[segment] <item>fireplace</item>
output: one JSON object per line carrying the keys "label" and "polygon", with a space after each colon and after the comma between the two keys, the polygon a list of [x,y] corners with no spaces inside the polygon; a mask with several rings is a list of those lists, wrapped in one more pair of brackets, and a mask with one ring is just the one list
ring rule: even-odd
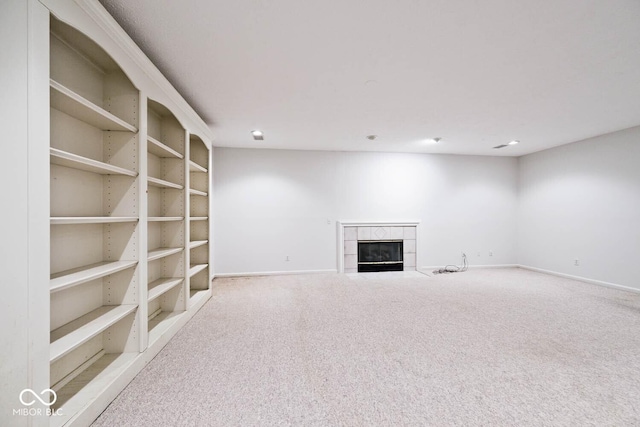
{"label": "fireplace", "polygon": [[[338,257],[338,271],[346,274],[370,271],[380,271],[383,262],[389,262],[382,271],[396,270],[401,271],[415,271],[417,263],[417,242],[419,221],[348,221],[343,220],[337,221],[338,243],[337,253]],[[382,249],[396,256],[391,260],[360,260],[364,263],[372,262],[377,264],[359,264],[359,242],[366,243],[382,242],[395,244],[395,249],[390,250]],[[364,254],[366,256],[371,256],[371,250],[368,255]],[[401,242],[402,246],[397,246]]]}
{"label": "fireplace", "polygon": [[402,271],[403,271],[403,240],[378,240],[374,241],[358,241],[358,272]]}

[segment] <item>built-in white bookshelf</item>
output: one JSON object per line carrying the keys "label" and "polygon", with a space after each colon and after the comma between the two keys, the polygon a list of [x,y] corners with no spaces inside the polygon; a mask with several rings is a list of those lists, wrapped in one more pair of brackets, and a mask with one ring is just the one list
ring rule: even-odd
{"label": "built-in white bookshelf", "polygon": [[[50,23],[50,258],[50,342],[49,347],[50,387],[59,394],[53,407],[64,413],[73,413],[72,405],[91,400],[88,388],[105,386],[98,377],[107,361],[129,353],[131,359],[140,352],[138,309],[140,302],[140,213],[138,209],[140,193],[139,122],[139,92],[121,69],[104,50],[83,34],[52,17]],[[65,418],[51,417],[52,424],[65,422]]]}
{"label": "built-in white bookshelf", "polygon": [[[28,61],[13,61],[30,83],[22,92],[29,111],[23,147],[15,168],[29,185],[24,193],[24,212],[29,225],[23,240],[28,246],[29,273],[8,308],[13,320],[18,310],[24,310],[25,327],[21,338],[7,343],[17,355],[7,359],[7,370],[13,372],[6,380],[8,392],[27,389],[39,391],[51,388],[58,397],[50,408],[56,415],[32,420],[36,425],[67,426],[88,426],[211,296],[210,223],[211,130],[149,61],[96,0],[43,0],[29,3],[29,8],[11,7],[12,12],[21,11],[30,28],[15,39],[15,45],[28,49]],[[0,413],[0,425],[11,425],[17,418]],[[31,408],[46,408],[38,402]]]}
{"label": "built-in white bookshelf", "polygon": [[147,106],[147,161],[148,227],[147,306],[149,341],[150,343],[162,336],[162,332],[170,326],[176,317],[171,314],[182,312],[187,309],[186,287],[186,246],[188,242],[186,236],[187,210],[185,153],[186,149],[186,131],[171,111],[160,103],[148,99]]}
{"label": "built-in white bookshelf", "polygon": [[210,241],[209,231],[210,151],[198,136],[191,134],[189,141],[189,157],[188,161],[189,179],[189,261],[190,265],[189,272],[189,298],[195,301],[210,288]]}

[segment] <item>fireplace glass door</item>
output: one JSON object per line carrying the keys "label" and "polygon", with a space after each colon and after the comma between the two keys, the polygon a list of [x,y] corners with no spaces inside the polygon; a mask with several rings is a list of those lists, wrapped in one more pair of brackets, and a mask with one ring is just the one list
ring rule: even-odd
{"label": "fireplace glass door", "polygon": [[396,271],[403,271],[403,244],[402,240],[395,240],[393,241],[358,241],[358,272]]}

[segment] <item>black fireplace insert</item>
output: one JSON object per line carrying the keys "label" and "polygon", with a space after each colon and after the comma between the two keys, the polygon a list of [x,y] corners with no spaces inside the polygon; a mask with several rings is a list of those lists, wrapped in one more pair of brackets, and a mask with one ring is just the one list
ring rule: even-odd
{"label": "black fireplace insert", "polygon": [[403,240],[383,240],[381,241],[358,241],[358,272],[402,271],[403,271]]}

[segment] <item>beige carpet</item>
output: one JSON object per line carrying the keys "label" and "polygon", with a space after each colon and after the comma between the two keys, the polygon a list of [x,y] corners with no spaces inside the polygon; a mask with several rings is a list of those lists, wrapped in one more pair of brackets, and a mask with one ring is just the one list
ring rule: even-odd
{"label": "beige carpet", "polygon": [[214,297],[96,420],[95,426],[395,426],[496,425],[623,426],[640,425],[640,295],[516,269],[472,270],[462,273],[421,278],[354,280],[338,274],[224,279],[214,280]]}

